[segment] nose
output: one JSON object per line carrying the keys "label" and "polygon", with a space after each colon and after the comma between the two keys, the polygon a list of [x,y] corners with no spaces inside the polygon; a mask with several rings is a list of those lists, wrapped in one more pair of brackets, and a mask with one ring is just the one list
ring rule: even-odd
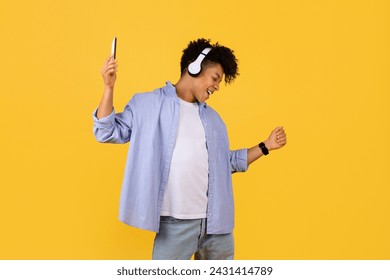
{"label": "nose", "polygon": [[215,92],[216,91],[220,90],[219,89],[219,85],[214,85]]}

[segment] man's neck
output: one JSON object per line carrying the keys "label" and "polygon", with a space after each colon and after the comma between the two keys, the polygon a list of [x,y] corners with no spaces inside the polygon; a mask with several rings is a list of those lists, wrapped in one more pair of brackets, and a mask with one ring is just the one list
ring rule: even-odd
{"label": "man's neck", "polygon": [[175,84],[176,92],[177,96],[181,99],[188,102],[192,103],[196,102],[196,98],[194,96],[191,92],[189,85],[189,82],[188,77],[184,76],[182,76],[179,81]]}

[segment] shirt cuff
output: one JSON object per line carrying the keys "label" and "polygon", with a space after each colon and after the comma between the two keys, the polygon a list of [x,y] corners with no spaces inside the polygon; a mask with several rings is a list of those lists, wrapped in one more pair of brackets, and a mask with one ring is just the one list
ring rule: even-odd
{"label": "shirt cuff", "polygon": [[98,107],[93,111],[92,115],[95,127],[100,129],[112,127],[115,123],[115,110],[113,109],[110,115],[104,117],[99,119],[97,116]]}
{"label": "shirt cuff", "polygon": [[248,167],[247,156],[248,158],[248,149],[244,149],[235,150],[234,153],[234,159],[233,157],[234,165],[234,172],[243,172],[247,171]]}

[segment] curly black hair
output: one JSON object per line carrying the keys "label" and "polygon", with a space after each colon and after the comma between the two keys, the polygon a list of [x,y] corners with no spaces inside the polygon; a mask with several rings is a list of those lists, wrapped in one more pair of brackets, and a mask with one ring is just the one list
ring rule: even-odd
{"label": "curly black hair", "polygon": [[239,74],[238,69],[238,62],[234,54],[234,51],[226,47],[219,44],[218,42],[212,45],[209,39],[200,38],[196,40],[189,43],[186,49],[184,49],[180,64],[181,68],[181,75],[183,75],[187,69],[190,63],[196,60],[200,53],[206,48],[212,48],[205,58],[202,62],[202,67],[206,67],[213,64],[218,63],[222,66],[225,76],[225,83],[228,84],[232,83]]}

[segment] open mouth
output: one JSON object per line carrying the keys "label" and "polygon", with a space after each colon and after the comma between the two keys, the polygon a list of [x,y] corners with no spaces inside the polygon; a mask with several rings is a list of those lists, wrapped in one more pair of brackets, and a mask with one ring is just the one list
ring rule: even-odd
{"label": "open mouth", "polygon": [[207,93],[210,95],[213,93],[210,89],[207,89]]}

